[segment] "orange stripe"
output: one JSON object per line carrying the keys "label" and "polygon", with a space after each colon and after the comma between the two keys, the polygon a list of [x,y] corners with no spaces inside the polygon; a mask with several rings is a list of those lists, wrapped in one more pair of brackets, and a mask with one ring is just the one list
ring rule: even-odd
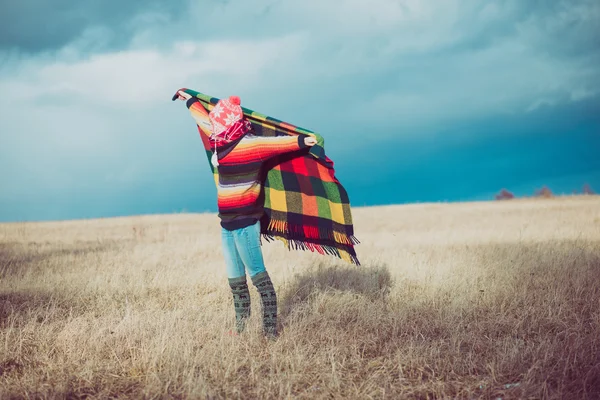
{"label": "orange stripe", "polygon": [[[296,150],[298,147],[297,142],[297,138],[293,137],[281,137],[281,141],[273,138],[268,140],[252,139],[242,140],[229,155],[219,162],[226,164],[230,164],[244,162],[244,163],[258,161],[277,151],[284,152]],[[291,141],[290,139],[295,139]]]}

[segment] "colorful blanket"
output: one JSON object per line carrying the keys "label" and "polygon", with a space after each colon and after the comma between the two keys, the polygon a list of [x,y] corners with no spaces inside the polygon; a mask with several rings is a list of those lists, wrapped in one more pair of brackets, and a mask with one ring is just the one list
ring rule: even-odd
{"label": "colorful blanket", "polygon": [[[245,116],[252,126],[252,134],[266,136],[307,134],[317,138],[317,143],[308,153],[287,155],[276,157],[268,162],[265,168],[264,185],[264,204],[265,214],[261,222],[261,232],[266,241],[280,240],[290,249],[315,251],[321,254],[329,254],[358,265],[359,261],[353,246],[359,243],[354,234],[350,204],[347,192],[335,176],[334,164],[325,154],[323,137],[314,132],[303,129],[242,107]],[[210,141],[210,124],[207,120],[207,124],[197,124],[216,184],[218,181],[218,171],[210,162],[212,154]],[[210,112],[219,100],[192,90],[184,89],[187,93],[199,99],[200,103]]]}

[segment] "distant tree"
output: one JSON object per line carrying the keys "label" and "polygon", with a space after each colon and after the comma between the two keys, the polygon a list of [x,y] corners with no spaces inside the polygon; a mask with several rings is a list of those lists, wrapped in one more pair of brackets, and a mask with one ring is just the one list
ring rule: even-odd
{"label": "distant tree", "polygon": [[502,189],[495,197],[496,200],[508,200],[513,199],[515,198],[514,194],[506,189]]}
{"label": "distant tree", "polygon": [[594,195],[595,193],[594,191],[588,183],[585,183],[583,186],[583,194],[590,195]]}
{"label": "distant tree", "polygon": [[550,198],[554,197],[554,195],[550,189],[546,186],[543,186],[543,187],[535,192],[535,196],[538,197],[546,198]]}

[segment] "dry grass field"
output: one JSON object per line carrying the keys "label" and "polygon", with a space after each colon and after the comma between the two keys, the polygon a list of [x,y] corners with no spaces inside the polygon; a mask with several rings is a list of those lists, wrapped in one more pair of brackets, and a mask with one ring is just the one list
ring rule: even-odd
{"label": "dry grass field", "polygon": [[278,290],[281,334],[277,341],[263,340],[260,334],[260,302],[252,285],[253,314],[248,331],[238,338],[224,334],[233,327],[234,312],[221,255],[218,220],[214,214],[169,215],[66,222],[0,224],[0,398],[219,398],[300,399],[341,398],[369,399],[496,398],[600,399],[600,196],[573,197],[456,204],[429,204],[354,209],[361,268],[306,252],[289,252],[279,243],[264,245],[267,267]]}

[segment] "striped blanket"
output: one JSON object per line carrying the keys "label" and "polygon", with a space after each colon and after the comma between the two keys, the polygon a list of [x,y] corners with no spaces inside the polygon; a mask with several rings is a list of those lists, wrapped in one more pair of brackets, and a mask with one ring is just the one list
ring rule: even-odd
{"label": "striped blanket", "polygon": [[[335,176],[334,164],[325,154],[323,137],[315,133],[258,113],[242,107],[245,118],[251,123],[253,135],[272,136],[306,134],[317,138],[317,144],[310,148],[309,152],[300,154],[296,153],[276,157],[268,161],[264,169],[264,205],[265,213],[261,221],[261,232],[266,241],[281,240],[288,249],[309,250],[338,257],[359,266],[359,262],[353,246],[359,242],[354,235],[350,204],[347,192]],[[218,170],[211,164],[210,123],[197,124],[215,181],[218,184]],[[184,91],[198,99],[209,113],[216,104],[220,100],[186,88]]]}

